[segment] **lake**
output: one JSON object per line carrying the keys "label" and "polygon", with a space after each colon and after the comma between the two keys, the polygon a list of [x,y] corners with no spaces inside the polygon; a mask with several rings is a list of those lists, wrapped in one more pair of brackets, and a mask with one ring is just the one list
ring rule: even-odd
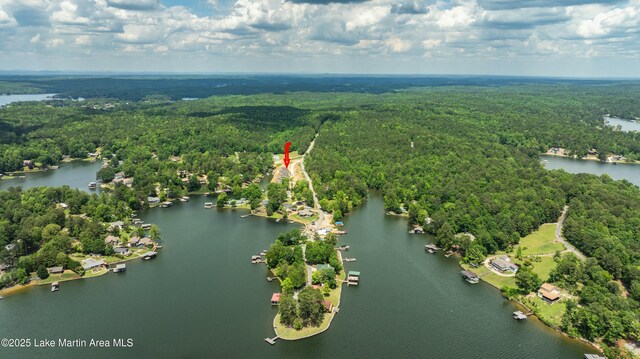
{"label": "lake", "polygon": [[23,178],[0,179],[0,190],[5,190],[11,187],[23,187],[23,189],[40,186],[50,186],[57,187],[67,185],[71,187],[88,191],[88,186],[89,182],[96,181],[96,174],[101,166],[101,161],[93,161],[75,160],[70,162],[61,163],[58,170],[53,170],[25,173]]}
{"label": "lake", "polygon": [[[278,234],[300,226],[254,217],[240,218],[247,211],[204,209],[202,204],[213,199],[198,195],[185,203],[178,202],[171,208],[147,210],[138,214],[147,223],[156,223],[161,227],[164,247],[155,260],[128,262],[126,273],[62,283],[60,292],[51,293],[48,286],[34,288],[0,301],[1,337],[43,339],[95,339],[134,338],[133,348],[105,348],[1,349],[2,357],[19,358],[48,357],[134,358],[147,357],[161,358],[248,357],[275,358],[508,358],[582,358],[583,353],[594,350],[545,326],[532,317],[523,322],[512,320],[515,305],[501,297],[499,291],[485,283],[470,285],[461,279],[456,259],[425,253],[424,246],[431,237],[409,234],[405,218],[385,216],[382,197],[374,191],[368,201],[344,221],[349,234],[341,237],[341,243],[352,246],[347,256],[357,258],[357,262],[346,263],[347,270],[359,270],[362,274],[360,287],[344,287],[340,310],[327,332],[306,340],[291,342],[279,340],[273,347],[264,342],[264,337],[273,337],[272,320],[277,311],[269,302],[272,293],[280,290],[277,284],[266,280],[266,266],[250,264],[250,257],[269,246]],[[52,186],[66,182],[85,190],[94,164],[74,163],[52,172],[46,181]],[[41,174],[28,174],[24,185],[44,184]]]}
{"label": "lake", "polygon": [[614,127],[619,126],[622,131],[640,131],[640,122],[628,120],[612,117],[607,117],[605,116],[604,118],[607,125]]}
{"label": "lake", "polygon": [[575,159],[566,157],[552,156],[541,156],[542,160],[548,162],[543,162],[544,167],[548,169],[563,169],[570,173],[589,173],[599,175],[608,174],[612,179],[619,180],[625,179],[634,184],[640,186],[640,165],[636,164],[621,164],[615,165],[611,163],[604,163],[599,161]]}
{"label": "lake", "polygon": [[14,95],[0,95],[0,107],[14,102],[31,101],[36,101],[51,100],[55,94],[18,94]]}

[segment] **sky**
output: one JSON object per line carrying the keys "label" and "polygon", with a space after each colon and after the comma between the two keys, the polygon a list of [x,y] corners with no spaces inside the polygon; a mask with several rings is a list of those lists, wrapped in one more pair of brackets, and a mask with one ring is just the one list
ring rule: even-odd
{"label": "sky", "polygon": [[640,0],[617,1],[603,0],[536,0],[520,1],[498,0],[442,1],[398,0],[0,0],[0,70],[152,72],[203,73],[246,72],[257,73],[444,74],[480,74],[577,77],[640,77]]}

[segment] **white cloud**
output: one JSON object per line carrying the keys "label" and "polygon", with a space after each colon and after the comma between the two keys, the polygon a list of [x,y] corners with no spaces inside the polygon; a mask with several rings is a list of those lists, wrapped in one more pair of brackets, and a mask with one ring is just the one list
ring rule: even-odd
{"label": "white cloud", "polygon": [[16,25],[18,25],[17,24],[16,20],[0,8],[0,28],[12,27]]}
{"label": "white cloud", "polygon": [[85,25],[89,23],[89,19],[85,17],[80,16],[76,13],[79,7],[76,4],[69,1],[63,1],[60,5],[60,10],[53,13],[50,18],[51,22],[72,25]]}
{"label": "white cloud", "polygon": [[428,50],[436,48],[441,45],[441,40],[437,39],[430,39],[422,41],[422,47]]}
{"label": "white cloud", "polygon": [[30,39],[30,43],[35,44],[39,43],[41,38],[41,36],[39,32],[38,34],[37,34]]}
{"label": "white cloud", "polygon": [[395,37],[393,37],[388,39],[384,42],[391,51],[391,52],[396,53],[403,53],[409,51],[411,48],[411,43],[410,41]]}

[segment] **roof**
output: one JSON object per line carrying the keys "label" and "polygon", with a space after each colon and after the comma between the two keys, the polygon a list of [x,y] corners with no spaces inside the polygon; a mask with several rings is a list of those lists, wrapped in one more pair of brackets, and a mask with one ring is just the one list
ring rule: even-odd
{"label": "roof", "polygon": [[120,238],[110,235],[104,239],[104,242],[108,244],[113,243],[118,243]]}
{"label": "roof", "polygon": [[560,292],[560,288],[557,287],[549,283],[543,283],[540,288],[539,290],[541,291],[548,292]]}
{"label": "roof", "polygon": [[599,354],[584,354],[584,359],[606,359],[606,357],[598,355]]}
{"label": "roof", "polygon": [[360,272],[358,271],[349,271],[348,274],[348,276],[354,276],[358,277],[360,276]]}
{"label": "roof", "polygon": [[496,266],[505,269],[517,269],[517,265],[501,258],[493,258],[495,259],[491,259],[491,263]]}
{"label": "roof", "polygon": [[55,273],[64,271],[62,266],[54,266],[56,267],[50,267],[46,269],[51,273]]}
{"label": "roof", "polygon": [[330,301],[326,300],[322,302],[324,303],[323,304],[328,311],[330,311],[332,309],[333,305]]}
{"label": "roof", "polygon": [[273,293],[271,298],[271,302],[279,302],[281,295],[281,293]]}
{"label": "roof", "polygon": [[538,291],[539,294],[548,299],[552,301],[559,299],[560,295],[560,289],[557,287],[553,285],[548,283],[544,283],[540,288]]}
{"label": "roof", "polygon": [[317,266],[316,264],[316,268],[317,270],[334,269],[330,264],[318,264]]}
{"label": "roof", "polygon": [[103,259],[98,260],[94,258],[88,258],[84,260],[83,261],[83,265],[82,265],[85,270],[100,266],[104,264],[105,263]]}
{"label": "roof", "polygon": [[478,275],[473,272],[465,270],[464,270],[460,272],[464,277],[471,278],[478,278]]}
{"label": "roof", "polygon": [[122,247],[116,247],[115,249],[114,247],[114,252],[117,253],[125,253],[129,251],[128,248]]}

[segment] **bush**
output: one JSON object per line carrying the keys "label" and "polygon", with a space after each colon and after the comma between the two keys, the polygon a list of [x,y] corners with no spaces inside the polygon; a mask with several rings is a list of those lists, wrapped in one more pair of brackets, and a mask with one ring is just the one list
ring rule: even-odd
{"label": "bush", "polygon": [[299,331],[300,330],[303,328],[303,319],[298,317],[298,318],[295,319],[293,323],[294,329]]}
{"label": "bush", "polygon": [[40,279],[45,279],[49,277],[49,274],[47,270],[43,265],[39,266],[37,270],[37,274]]}

